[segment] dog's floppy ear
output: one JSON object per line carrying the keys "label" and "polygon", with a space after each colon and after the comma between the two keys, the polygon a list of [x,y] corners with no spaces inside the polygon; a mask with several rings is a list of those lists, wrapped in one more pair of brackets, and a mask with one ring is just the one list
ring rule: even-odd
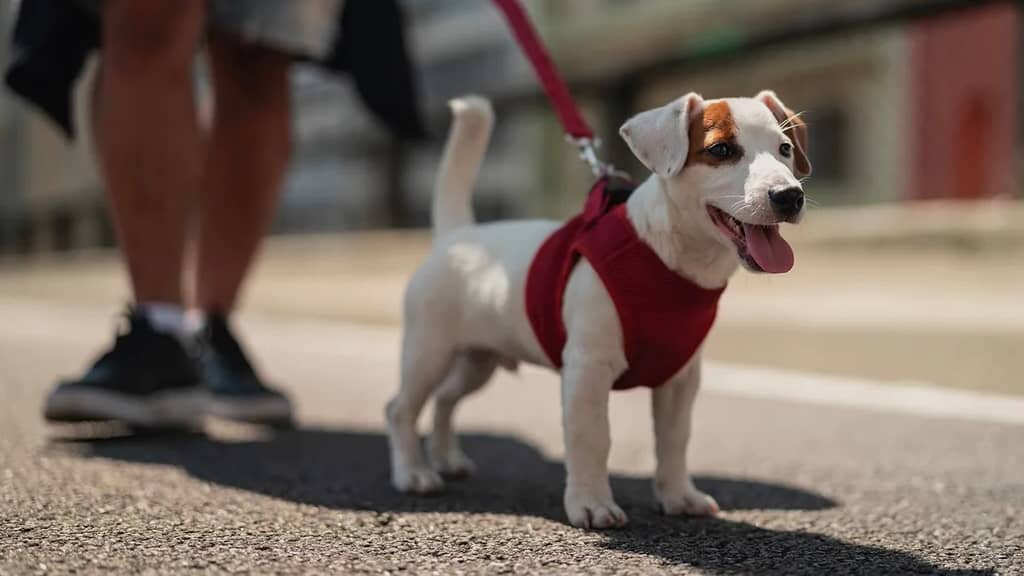
{"label": "dog's floppy ear", "polygon": [[619,132],[634,154],[648,169],[664,178],[673,177],[681,171],[688,154],[688,128],[690,119],[704,108],[704,102],[701,96],[692,92],[664,106],[637,114],[622,125]]}
{"label": "dog's floppy ear", "polygon": [[755,98],[766,105],[780,124],[785,126],[784,132],[794,143],[794,174],[799,178],[809,176],[813,170],[806,152],[808,148],[808,133],[806,125],[800,117],[785,106],[774,92],[770,90],[763,90]]}

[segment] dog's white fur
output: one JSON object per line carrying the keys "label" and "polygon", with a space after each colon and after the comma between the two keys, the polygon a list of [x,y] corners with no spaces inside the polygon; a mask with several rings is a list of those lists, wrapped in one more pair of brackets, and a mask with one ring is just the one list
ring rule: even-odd
{"label": "dog's white fur", "polygon": [[[468,97],[452,102],[454,121],[438,175],[433,210],[435,248],[409,282],[405,299],[400,391],[387,407],[393,486],[402,492],[427,493],[443,488],[442,474],[462,475],[473,471],[473,463],[461,450],[451,424],[457,401],[484,385],[498,366],[514,367],[520,360],[551,367],[525,314],[525,281],[532,258],[544,240],[560,226],[559,222],[533,220],[474,225],[470,197],[492,128],[493,114],[486,99]],[[767,197],[769,189],[799,185],[791,162],[778,153],[780,142],[789,142],[766,103],[782,105],[771,92],[765,92],[752,99],[727,99],[745,155],[737,164],[715,167],[698,164],[684,167],[688,145],[687,128],[691,119],[711,102],[691,93],[661,108],[639,114],[627,122],[620,131],[636,155],[654,173],[628,199],[627,212],[639,235],[671,269],[705,288],[722,287],[740,264],[734,244],[709,220],[706,205],[711,204],[749,223],[773,223]],[[599,528],[623,526],[628,519],[613,499],[607,468],[610,440],[607,406],[613,383],[627,368],[621,328],[611,299],[592,267],[583,259],[573,270],[564,295],[563,318],[568,337],[563,353],[562,390],[567,476],[564,505],[572,525]],[[654,489],[663,510],[669,514],[717,514],[716,501],[695,488],[688,473],[686,454],[693,405],[700,379],[700,352],[673,379],[651,393],[657,458]],[[422,453],[417,432],[418,416],[432,392],[435,396],[435,415],[426,455]]]}

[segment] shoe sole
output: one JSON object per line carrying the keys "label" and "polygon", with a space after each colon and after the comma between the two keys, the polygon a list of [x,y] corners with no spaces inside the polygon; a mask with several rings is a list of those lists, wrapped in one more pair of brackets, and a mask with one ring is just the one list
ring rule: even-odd
{"label": "shoe sole", "polygon": [[56,390],[47,400],[43,410],[45,419],[55,422],[116,421],[142,428],[192,428],[202,424],[203,410],[207,397],[206,391],[201,389],[178,390],[161,392],[146,396],[138,397],[101,389]]}
{"label": "shoe sole", "polygon": [[225,399],[212,395],[207,399],[206,408],[206,414],[213,417],[229,420],[252,423],[275,424],[285,424],[292,422],[293,412],[291,403],[286,399],[278,397],[238,398]]}

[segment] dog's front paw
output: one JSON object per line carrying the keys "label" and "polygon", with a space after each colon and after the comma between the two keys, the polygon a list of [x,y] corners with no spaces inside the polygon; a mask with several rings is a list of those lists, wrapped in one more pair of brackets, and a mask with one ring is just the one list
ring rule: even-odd
{"label": "dog's front paw", "polygon": [[598,494],[591,490],[568,488],[565,495],[564,504],[567,515],[571,524],[576,527],[588,529],[603,529],[624,527],[628,522],[628,517],[625,513],[615,502],[610,494]]}
{"label": "dog's front paw", "polygon": [[392,471],[392,483],[395,489],[404,493],[427,494],[439,492],[444,488],[444,483],[440,475],[435,471],[427,467],[398,467]]}
{"label": "dog's front paw", "polygon": [[719,506],[713,497],[697,489],[690,480],[685,481],[666,488],[656,487],[656,494],[664,514],[672,516],[684,515],[703,516],[716,516],[720,510]]}
{"label": "dog's front paw", "polygon": [[442,453],[431,452],[430,460],[433,468],[443,476],[455,478],[463,478],[473,474],[476,470],[475,463],[460,449],[454,448]]}

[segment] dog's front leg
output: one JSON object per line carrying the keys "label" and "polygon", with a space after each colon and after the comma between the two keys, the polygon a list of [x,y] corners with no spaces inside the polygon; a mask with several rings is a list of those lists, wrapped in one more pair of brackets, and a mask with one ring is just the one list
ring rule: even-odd
{"label": "dog's front leg", "polygon": [[664,513],[670,515],[713,515],[718,513],[719,507],[713,498],[697,489],[692,482],[687,466],[687,451],[691,428],[692,409],[699,386],[701,373],[699,353],[674,379],[652,392],[652,408],[655,432],[657,467],[654,483],[655,494]]}
{"label": "dog's front leg", "polygon": [[563,366],[562,379],[563,424],[566,449],[567,482],[564,498],[565,510],[572,525],[585,528],[607,528],[624,526],[628,521],[627,516],[614,501],[608,477],[607,462],[610,449],[610,430],[608,412],[609,395],[617,373],[613,367],[587,358],[580,358]]}

